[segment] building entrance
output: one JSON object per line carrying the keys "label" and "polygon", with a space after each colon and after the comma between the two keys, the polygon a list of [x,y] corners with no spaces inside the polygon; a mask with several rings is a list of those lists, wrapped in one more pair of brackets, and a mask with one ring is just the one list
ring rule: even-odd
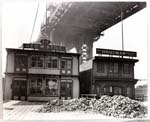
{"label": "building entrance", "polygon": [[104,95],[111,95],[109,96],[118,95],[122,95],[122,87],[114,86],[107,86],[105,87],[104,88]]}
{"label": "building entrance", "polygon": [[60,95],[62,100],[63,99],[71,99],[72,97],[72,82],[61,82]]}
{"label": "building entrance", "polygon": [[27,100],[27,81],[25,80],[14,80],[12,86],[12,99],[15,100]]}

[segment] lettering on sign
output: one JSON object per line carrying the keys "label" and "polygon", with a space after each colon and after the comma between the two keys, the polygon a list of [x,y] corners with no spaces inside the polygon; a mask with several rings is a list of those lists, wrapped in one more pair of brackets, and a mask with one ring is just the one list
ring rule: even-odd
{"label": "lettering on sign", "polygon": [[101,54],[114,55],[123,56],[136,57],[137,56],[136,52],[128,51],[114,50],[107,49],[103,49],[97,48],[96,50],[96,54]]}
{"label": "lettering on sign", "polygon": [[23,46],[23,48],[29,48],[36,49],[49,51],[56,52],[66,52],[66,48],[64,46],[50,45],[36,44],[32,44],[24,43]]}

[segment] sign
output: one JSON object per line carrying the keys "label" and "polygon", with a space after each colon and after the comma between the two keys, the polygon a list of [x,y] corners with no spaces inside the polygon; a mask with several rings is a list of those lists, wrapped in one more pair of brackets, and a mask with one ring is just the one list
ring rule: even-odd
{"label": "sign", "polygon": [[24,43],[23,46],[23,48],[30,48],[34,49],[45,50],[43,51],[47,50],[45,51],[59,52],[66,52],[66,48],[64,46],[50,45],[46,44],[48,45],[42,44],[34,44]]}
{"label": "sign", "polygon": [[136,57],[137,55],[137,53],[136,52],[126,51],[117,50],[103,49],[97,48],[96,50],[96,54],[101,54],[114,55],[123,56]]}
{"label": "sign", "polygon": [[82,55],[82,61],[83,63],[87,61],[88,55],[87,53],[88,47],[86,44],[83,44],[81,49]]}

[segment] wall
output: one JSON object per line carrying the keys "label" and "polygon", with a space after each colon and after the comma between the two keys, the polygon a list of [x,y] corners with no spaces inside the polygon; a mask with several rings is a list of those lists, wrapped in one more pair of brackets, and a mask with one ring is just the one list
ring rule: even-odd
{"label": "wall", "polygon": [[29,75],[30,73],[35,74],[57,74],[55,75],[59,74],[58,75],[60,74],[60,70],[56,69],[49,69],[35,68],[29,68],[28,71]]}
{"label": "wall", "polygon": [[14,64],[15,62],[14,57],[14,53],[12,52],[8,52],[7,55],[6,69],[6,72],[13,73],[14,71]]}
{"label": "wall", "polygon": [[89,94],[91,90],[92,74],[92,69],[87,70],[82,72],[80,72],[80,94]]}
{"label": "wall", "polygon": [[76,77],[72,78],[73,80],[73,98],[78,98],[79,96],[79,79]]}
{"label": "wall", "polygon": [[134,66],[132,63],[130,69],[130,73],[128,74],[122,74],[122,68],[119,63],[118,69],[118,73],[113,73],[108,75],[108,63],[104,63],[105,66],[103,67],[105,68],[104,73],[101,73],[97,72],[97,63],[99,62],[95,61],[93,63],[93,75],[99,77],[108,77],[106,78],[110,77],[114,78],[112,77],[117,78],[121,77],[126,78],[134,78]]}
{"label": "wall", "polygon": [[96,82],[95,85],[95,89],[97,85],[98,86],[99,86],[101,93],[102,96],[104,93],[104,87],[111,86],[121,87],[122,89],[122,94],[123,96],[127,96],[127,87],[130,87],[131,89],[130,96],[129,97],[133,99],[134,99],[134,90],[135,92],[134,86],[132,82],[129,82],[117,81],[118,82],[114,81],[109,82],[111,81],[99,81],[101,82]]}
{"label": "wall", "polygon": [[79,68],[78,64],[79,66],[78,57],[73,56],[73,65],[72,69],[73,67],[72,71],[72,75],[79,75]]}
{"label": "wall", "polygon": [[26,98],[28,99],[26,100],[31,101],[49,101],[55,99],[59,99],[59,97],[32,97],[30,96]]}
{"label": "wall", "polygon": [[5,100],[10,100],[12,96],[12,91],[11,87],[13,76],[11,75],[6,75],[5,78],[6,82],[5,83],[5,95],[4,93]]}

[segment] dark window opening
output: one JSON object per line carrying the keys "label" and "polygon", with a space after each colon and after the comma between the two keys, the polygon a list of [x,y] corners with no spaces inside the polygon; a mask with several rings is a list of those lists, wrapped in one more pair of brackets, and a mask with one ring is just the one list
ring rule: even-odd
{"label": "dark window opening", "polygon": [[71,74],[72,72],[72,60],[70,59],[62,59],[61,62],[61,73],[64,74]]}
{"label": "dark window opening", "polygon": [[123,64],[123,73],[126,74],[130,74],[130,65],[128,64]]}
{"label": "dark window opening", "polygon": [[27,56],[23,55],[16,55],[15,60],[15,71],[18,72],[27,72],[27,65],[28,63]]}
{"label": "dark window opening", "polygon": [[44,56],[40,55],[33,55],[31,58],[31,67],[43,67],[44,65]]}
{"label": "dark window opening", "polygon": [[31,95],[36,94],[34,95],[41,94],[42,94],[42,78],[31,78],[30,83],[30,93]]}
{"label": "dark window opening", "polygon": [[46,67],[49,68],[58,68],[58,57],[54,56],[47,56],[46,59]]}
{"label": "dark window opening", "polygon": [[97,72],[102,73],[104,73],[105,67],[103,66],[105,66],[103,62],[98,62],[97,65]]}

